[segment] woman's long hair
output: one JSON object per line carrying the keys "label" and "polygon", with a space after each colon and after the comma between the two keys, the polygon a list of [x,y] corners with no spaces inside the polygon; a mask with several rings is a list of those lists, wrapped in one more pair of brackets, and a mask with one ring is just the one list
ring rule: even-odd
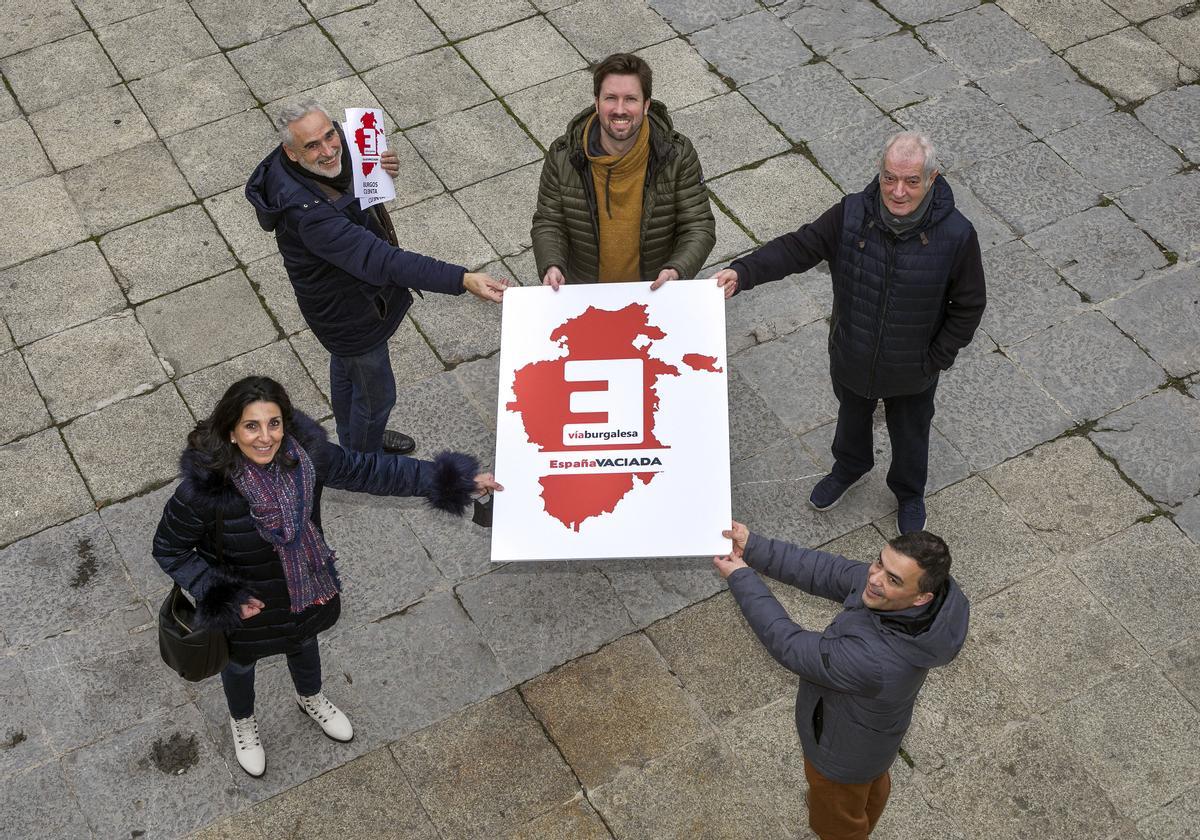
{"label": "woman's long hair", "polygon": [[[248,376],[232,384],[220,399],[209,417],[199,421],[188,437],[188,446],[200,453],[205,464],[209,469],[228,477],[232,469],[242,463],[243,457],[236,443],[229,439],[246,406],[259,401],[273,403],[279,406],[285,435],[290,434],[293,415],[292,404],[285,389],[276,380],[260,376]],[[295,466],[296,460],[287,455],[282,442],[273,460],[287,468]]]}

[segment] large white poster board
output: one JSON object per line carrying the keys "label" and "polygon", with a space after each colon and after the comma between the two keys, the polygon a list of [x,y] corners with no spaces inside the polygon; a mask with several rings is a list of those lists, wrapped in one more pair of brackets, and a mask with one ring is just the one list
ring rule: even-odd
{"label": "large white poster board", "polygon": [[651,293],[649,283],[624,283],[506,289],[503,299],[495,474],[506,489],[495,495],[491,561],[705,556],[729,553],[731,544],[719,533],[731,522],[724,296],[713,280],[669,282]]}

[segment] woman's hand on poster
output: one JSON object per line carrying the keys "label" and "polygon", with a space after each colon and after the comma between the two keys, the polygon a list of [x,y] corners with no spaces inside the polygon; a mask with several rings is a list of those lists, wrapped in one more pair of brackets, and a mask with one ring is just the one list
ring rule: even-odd
{"label": "woman's hand on poster", "polygon": [[399,161],[397,153],[390,149],[383,152],[380,157],[380,163],[381,167],[390,177],[395,178],[399,171]]}
{"label": "woman's hand on poster", "polygon": [[242,620],[250,619],[261,612],[265,606],[264,602],[254,597],[250,597],[245,603],[240,604],[240,616]]}
{"label": "woman's hand on poster", "polygon": [[505,488],[495,480],[493,473],[482,473],[475,476],[474,480],[475,484],[476,492],[481,494],[491,492],[501,491]]}

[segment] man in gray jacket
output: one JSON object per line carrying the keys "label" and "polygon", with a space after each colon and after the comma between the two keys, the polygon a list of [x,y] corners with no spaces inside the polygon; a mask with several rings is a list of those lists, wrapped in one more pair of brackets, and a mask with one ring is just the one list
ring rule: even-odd
{"label": "man in gray jacket", "polygon": [[[969,616],[969,601],[950,574],[951,556],[943,539],[923,530],[893,538],[871,564],[762,537],[736,522],[723,534],[733,540],[733,553],[713,559],[752,629],[773,657],[800,677],[795,718],[804,755],[811,829],[823,840],[865,840],[883,811],[890,791],[889,771],[910,723],[915,700],[929,669],[952,662],[965,641]],[[755,571],[817,596],[840,602],[844,610],[822,631],[808,630],[794,623]]]}

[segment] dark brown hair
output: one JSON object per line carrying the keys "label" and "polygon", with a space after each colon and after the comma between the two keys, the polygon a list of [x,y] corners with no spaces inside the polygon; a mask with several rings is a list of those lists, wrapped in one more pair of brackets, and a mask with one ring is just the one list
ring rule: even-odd
{"label": "dark brown hair", "polygon": [[618,53],[608,56],[592,67],[593,79],[594,97],[598,99],[603,81],[608,75],[636,75],[639,80],[644,100],[650,100],[652,95],[652,71],[650,67],[643,59],[628,53]]}
{"label": "dark brown hair", "polygon": [[[285,434],[290,434],[293,414],[291,401],[282,385],[268,377],[248,376],[232,384],[218,402],[210,416],[198,422],[188,438],[189,447],[201,453],[208,468],[227,476],[233,468],[241,463],[242,455],[236,444],[230,441],[230,436],[248,404],[260,401],[277,404],[280,409]],[[288,469],[298,463],[286,454],[285,447],[280,445],[274,460]]]}

